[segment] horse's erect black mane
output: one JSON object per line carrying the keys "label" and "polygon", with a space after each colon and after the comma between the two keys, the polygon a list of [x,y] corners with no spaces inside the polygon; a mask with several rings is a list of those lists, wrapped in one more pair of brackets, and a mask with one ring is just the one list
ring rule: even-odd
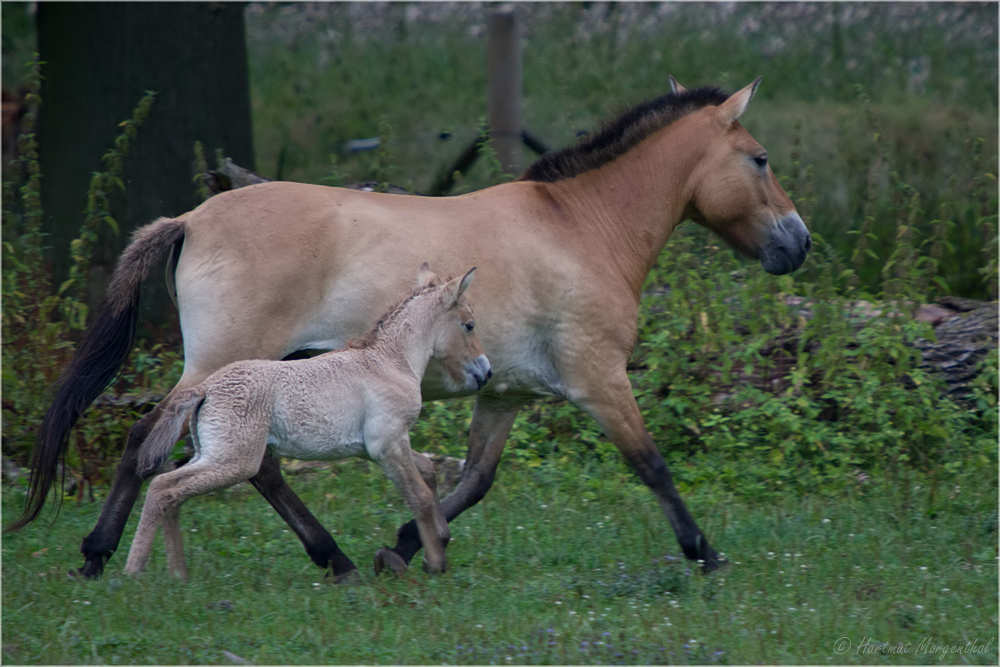
{"label": "horse's erect black mane", "polygon": [[703,107],[721,105],[730,95],[715,87],[702,87],[677,93],[671,93],[639,104],[610,121],[605,121],[597,132],[584,137],[577,143],[564,149],[544,155],[526,169],[519,180],[549,182],[572,178],[582,173],[599,167],[619,157],[651,134],[684,116]]}

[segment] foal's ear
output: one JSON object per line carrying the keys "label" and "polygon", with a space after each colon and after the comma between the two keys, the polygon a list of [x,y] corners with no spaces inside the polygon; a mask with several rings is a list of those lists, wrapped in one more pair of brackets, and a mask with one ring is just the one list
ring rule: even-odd
{"label": "foal's ear", "polygon": [[677,94],[687,92],[688,89],[678,83],[676,79],[672,75],[668,75],[668,78],[671,90],[672,93]]}
{"label": "foal's ear", "polygon": [[447,302],[454,304],[467,289],[471,285],[476,267],[473,268],[463,276],[461,280],[453,279],[449,284],[446,291],[446,298]]}
{"label": "foal's ear", "polygon": [[762,77],[758,77],[754,82],[732,95],[719,107],[720,111],[720,119],[725,125],[729,125],[741,117],[753,97]]}
{"label": "foal's ear", "polygon": [[460,282],[456,298],[466,291],[471,285],[473,280],[476,267],[472,267],[465,275]]}
{"label": "foal's ear", "polygon": [[440,280],[430,269],[428,262],[423,262],[417,277],[418,287],[421,288],[430,287],[439,284]]}

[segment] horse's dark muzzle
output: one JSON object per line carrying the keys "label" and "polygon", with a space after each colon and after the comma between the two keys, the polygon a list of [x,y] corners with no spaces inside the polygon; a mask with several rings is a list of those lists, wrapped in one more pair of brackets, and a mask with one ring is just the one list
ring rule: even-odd
{"label": "horse's dark muzzle", "polygon": [[811,237],[806,227],[796,212],[777,221],[774,231],[762,250],[760,259],[762,267],[765,271],[775,275],[783,275],[798,269],[802,264],[812,246]]}

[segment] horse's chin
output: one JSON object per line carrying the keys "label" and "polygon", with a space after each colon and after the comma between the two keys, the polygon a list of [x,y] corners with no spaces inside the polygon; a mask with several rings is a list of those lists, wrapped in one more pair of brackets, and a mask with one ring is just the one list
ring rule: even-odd
{"label": "horse's chin", "polygon": [[761,266],[767,272],[774,275],[784,275],[792,272],[801,266],[802,261],[795,263],[785,254],[778,255],[774,254],[770,254],[761,259]]}

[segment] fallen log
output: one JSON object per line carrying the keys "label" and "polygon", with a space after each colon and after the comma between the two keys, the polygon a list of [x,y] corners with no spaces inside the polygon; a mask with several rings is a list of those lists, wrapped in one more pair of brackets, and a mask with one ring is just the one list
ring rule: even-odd
{"label": "fallen log", "polygon": [[[210,197],[223,192],[248,186],[272,181],[235,164],[231,158],[225,157],[217,169],[208,172],[202,176],[204,182],[208,189]],[[417,194],[399,186],[388,184],[380,184],[374,180],[349,184],[344,188],[371,192],[376,191],[386,192],[392,194]]]}

